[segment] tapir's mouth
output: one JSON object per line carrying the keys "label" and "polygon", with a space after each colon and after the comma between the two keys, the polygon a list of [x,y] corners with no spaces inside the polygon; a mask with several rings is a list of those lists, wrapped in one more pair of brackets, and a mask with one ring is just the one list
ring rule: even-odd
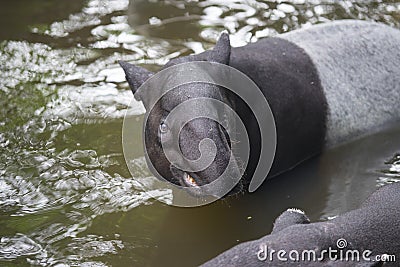
{"label": "tapir's mouth", "polygon": [[198,187],[199,185],[199,184],[193,176],[195,176],[197,178],[195,174],[190,174],[186,172],[183,172],[183,176],[181,180],[184,185],[188,187]]}
{"label": "tapir's mouth", "polygon": [[200,177],[198,173],[195,173],[183,171],[171,164],[170,169],[172,174],[174,178],[173,178],[175,182],[174,183],[181,186],[189,188],[195,188],[199,189],[202,185],[204,185],[203,179]]}

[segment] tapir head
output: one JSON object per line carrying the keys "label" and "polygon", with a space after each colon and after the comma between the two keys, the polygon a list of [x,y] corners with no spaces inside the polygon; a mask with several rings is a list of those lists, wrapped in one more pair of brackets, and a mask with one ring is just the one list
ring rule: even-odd
{"label": "tapir head", "polygon": [[[145,144],[148,158],[159,175],[175,184],[190,188],[205,185],[217,179],[226,170],[231,157],[231,141],[226,129],[218,122],[204,117],[195,118],[186,123],[178,134],[172,131],[172,125],[166,124],[166,118],[175,107],[188,100],[199,98],[212,98],[233,106],[229,91],[218,86],[208,83],[193,83],[181,85],[168,92],[155,102],[152,96],[158,88],[139,88],[143,83],[155,74],[141,67],[121,61],[120,65],[124,69],[128,83],[136,99],[141,100],[145,106],[147,120],[144,131]],[[178,142],[180,151],[176,151],[182,158],[182,162],[188,160],[193,164],[201,155],[199,148],[201,141],[205,139],[210,139],[214,142],[217,152],[215,158],[207,168],[192,172],[182,170],[167,159],[160,140],[174,140]],[[182,63],[197,61],[206,61],[229,65],[231,48],[228,34],[223,33],[213,49],[197,55],[192,55],[171,60],[162,69]],[[192,108],[209,111],[215,109],[211,103],[203,103]],[[239,166],[235,163],[234,168],[231,172],[237,175]],[[218,114],[221,121],[226,114]]]}

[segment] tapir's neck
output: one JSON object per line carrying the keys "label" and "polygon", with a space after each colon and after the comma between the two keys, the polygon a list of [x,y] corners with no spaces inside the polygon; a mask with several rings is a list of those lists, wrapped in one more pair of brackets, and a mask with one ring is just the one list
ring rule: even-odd
{"label": "tapir's neck", "polygon": [[[238,48],[233,48],[231,54],[230,65],[249,76],[258,86],[267,100],[274,115],[277,133],[277,149],[273,165],[269,177],[289,169],[320,152],[324,145],[326,130],[326,122],[327,106],[325,96],[321,87],[317,72],[311,60],[303,50],[288,41],[278,38],[269,38]],[[251,174],[257,162],[260,149],[260,138],[255,117],[251,115],[251,110],[240,99],[236,98],[235,103],[237,111],[244,121],[250,135],[251,149],[251,156],[247,172]],[[267,143],[268,140],[261,140]]]}

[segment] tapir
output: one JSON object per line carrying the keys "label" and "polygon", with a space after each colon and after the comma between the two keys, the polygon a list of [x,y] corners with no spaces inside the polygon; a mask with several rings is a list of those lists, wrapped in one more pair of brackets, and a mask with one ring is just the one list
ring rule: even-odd
{"label": "tapir", "polygon": [[[277,141],[275,155],[268,177],[274,177],[281,173],[293,168],[302,162],[318,154],[325,148],[335,146],[378,131],[400,121],[400,30],[379,23],[353,20],[342,20],[317,25],[262,39],[244,46],[232,48],[227,33],[221,35],[214,48],[199,54],[180,57],[170,60],[162,69],[187,62],[204,61],[227,65],[247,75],[256,85],[269,104],[275,121]],[[225,129],[217,122],[208,118],[197,118],[187,123],[182,129],[178,136],[173,136],[170,130],[172,126],[165,123],[165,118],[176,106],[187,100],[204,97],[213,98],[228,104],[242,119],[248,132],[250,143],[250,156],[242,178],[236,189],[242,190],[249,182],[259,159],[261,139],[257,121],[251,109],[241,98],[222,87],[214,84],[191,83],[179,86],[166,94],[156,103],[152,103],[152,96],[159,88],[150,88],[139,90],[142,84],[152,77],[154,73],[142,67],[120,61],[130,87],[136,99],[142,101],[149,115],[145,130],[145,142],[148,156],[157,172],[170,182],[185,187],[198,187],[212,182],[223,173],[229,162],[233,141]],[[194,172],[182,170],[170,162],[163,153],[161,137],[178,139],[180,152],[183,158],[193,160],[201,156],[198,148],[201,140],[207,138],[213,141],[218,152],[213,161],[207,168]],[[212,110],[212,104],[201,108]],[[234,168],[241,168],[239,160]]]}

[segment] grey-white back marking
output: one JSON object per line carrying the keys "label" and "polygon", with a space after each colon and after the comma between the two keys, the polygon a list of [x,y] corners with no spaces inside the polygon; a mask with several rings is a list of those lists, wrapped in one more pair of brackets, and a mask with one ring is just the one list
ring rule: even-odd
{"label": "grey-white back marking", "polygon": [[395,29],[378,23],[352,20],[343,20],[314,26],[308,29],[303,29],[280,35],[280,37],[292,42],[304,49],[311,58],[315,65],[319,74],[322,86],[326,96],[328,105],[327,131],[326,140],[328,146],[335,145],[376,131],[386,125],[400,120],[400,30]]}

